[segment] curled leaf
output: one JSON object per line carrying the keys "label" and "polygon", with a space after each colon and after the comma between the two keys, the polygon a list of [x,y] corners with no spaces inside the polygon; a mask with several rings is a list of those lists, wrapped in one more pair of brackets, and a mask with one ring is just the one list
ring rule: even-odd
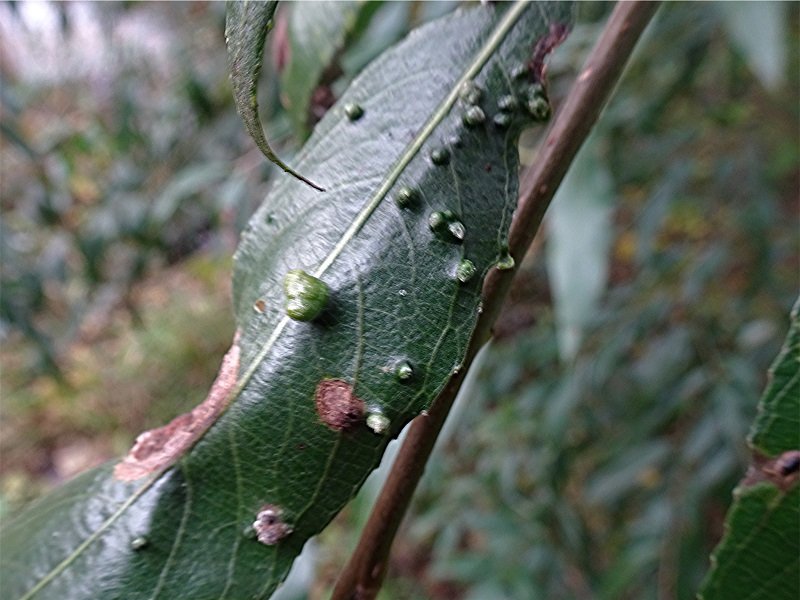
{"label": "curled leaf", "polygon": [[320,191],[324,191],[322,187],[303,176],[284,163],[274,152],[268,144],[258,113],[257,84],[261,70],[266,37],[272,26],[274,14],[278,4],[276,0],[264,2],[245,0],[240,2],[234,1],[228,2],[226,18],[226,40],[231,81],[233,88],[236,107],[249,133],[263,154],[272,162],[293,176]]}

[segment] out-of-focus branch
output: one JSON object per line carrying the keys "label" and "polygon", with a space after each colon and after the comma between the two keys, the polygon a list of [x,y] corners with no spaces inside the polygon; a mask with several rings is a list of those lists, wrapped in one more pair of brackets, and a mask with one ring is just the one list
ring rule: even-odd
{"label": "out-of-focus branch", "polygon": [[[534,164],[523,173],[520,186],[520,202],[510,229],[509,252],[519,261],[531,244],[553,195],[613,91],[639,37],[658,8],[659,2],[619,2],[544,139]],[[369,600],[375,597],[383,580],[392,543],[458,390],[463,382],[466,368],[452,377],[428,413],[415,419],[376,502],[356,548],[334,588],[332,600]],[[485,280],[483,288],[483,310],[470,344],[464,365],[470,365],[477,352],[490,337],[494,323],[511,285],[514,271],[493,270]]]}

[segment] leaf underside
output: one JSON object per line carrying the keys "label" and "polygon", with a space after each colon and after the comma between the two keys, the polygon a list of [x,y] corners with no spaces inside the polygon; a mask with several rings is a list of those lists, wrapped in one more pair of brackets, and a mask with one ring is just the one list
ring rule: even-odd
{"label": "leaf underside", "polygon": [[[535,45],[554,25],[569,26],[573,6],[560,3],[499,5],[465,8],[423,27],[370,65],[321,121],[297,160],[297,168],[328,189],[320,194],[292,178],[281,178],[245,230],[236,257],[233,292],[242,360],[229,404],[201,439],[170,468],[134,482],[117,482],[108,466],[77,479],[34,505],[5,528],[2,561],[3,598],[266,598],[283,579],[308,538],[322,530],[378,464],[388,441],[433,401],[462,360],[479,312],[482,279],[501,257],[517,194],[517,139],[522,128],[531,124],[521,104],[500,127],[494,124],[500,98],[509,94],[522,98],[530,83],[525,66]],[[322,424],[315,405],[315,389],[326,378],[346,382],[370,412],[383,414],[390,423],[384,435],[373,432],[361,421],[341,432]],[[282,283],[285,273],[300,268],[324,281],[331,292],[324,312],[312,322],[292,321],[285,316]],[[250,526],[265,505],[276,508],[291,532],[272,546],[256,541]],[[457,92],[467,79],[483,90],[478,104],[486,120],[466,126],[463,119],[468,107]],[[430,230],[430,214],[450,211],[463,226],[464,238]],[[475,275],[462,283],[456,269],[466,258],[475,266]],[[400,207],[395,201],[402,187],[415,191],[415,200]],[[350,102],[363,107],[363,117],[350,121],[343,108]],[[398,363],[412,367],[411,377],[397,377]]]}
{"label": "leaf underside", "polygon": [[800,595],[800,487],[798,483],[798,468],[800,464],[800,298],[792,311],[790,328],[783,348],[770,370],[770,380],[759,405],[759,412],[749,439],[756,456],[747,475],[734,492],[735,499],[726,519],[724,537],[712,555],[712,566],[698,596],[703,600],[720,600],[732,598],[747,598],[751,600],[796,600]]}

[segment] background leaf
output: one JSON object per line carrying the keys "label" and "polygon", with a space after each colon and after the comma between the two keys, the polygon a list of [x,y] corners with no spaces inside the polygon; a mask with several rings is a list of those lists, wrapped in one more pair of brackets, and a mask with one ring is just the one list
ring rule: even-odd
{"label": "background leaf", "polygon": [[586,142],[575,159],[548,210],[547,263],[558,327],[557,335],[562,359],[568,361],[576,356],[585,326],[590,318],[607,284],[612,236],[611,226],[613,193],[612,180],[607,165],[601,155],[601,139],[596,132]]}
{"label": "background leaf", "polygon": [[789,14],[790,5],[783,2],[750,2],[720,3],[714,7],[719,11],[724,25],[735,44],[742,53],[749,66],[765,87],[774,91],[785,82],[788,54],[788,44],[786,23],[791,21]]}
{"label": "background leaf", "polygon": [[790,328],[784,348],[770,371],[771,380],[760,403],[758,415],[750,435],[750,444],[756,451],[767,456],[776,456],[783,452],[800,448],[800,299],[792,311]]}
{"label": "background leaf", "polygon": [[751,443],[756,455],[746,477],[735,491],[735,501],[726,520],[726,534],[712,556],[712,567],[698,596],[704,600],[744,597],[754,599],[795,599],[800,592],[800,487],[797,480],[800,467],[800,298],[792,311],[790,328],[784,347],[770,370],[771,379],[759,406],[759,413],[751,433]]}
{"label": "background leaf", "polygon": [[[354,494],[379,459],[389,439],[432,401],[461,361],[479,311],[481,281],[503,253],[505,236],[517,196],[517,142],[520,129],[531,121],[522,111],[510,112],[495,124],[500,96],[529,93],[524,64],[537,40],[555,25],[568,26],[573,8],[562,3],[472,7],[420,29],[369,67],[323,120],[298,158],[298,167],[330,184],[327,194],[317,194],[295,180],[283,178],[253,218],[237,252],[234,293],[241,356],[233,401],[200,441],[172,468],[131,484],[108,478],[108,468],[86,476],[71,486],[62,501],[42,500],[9,524],[3,534],[22,541],[2,556],[4,584],[12,596],[51,598],[266,597],[283,578],[307,539],[321,530]],[[349,431],[335,431],[322,423],[314,405],[318,383],[331,377],[348,383],[372,413],[379,412],[389,420],[388,435],[378,435],[359,422]],[[319,320],[308,323],[287,320],[280,286],[287,271],[300,267],[325,280],[332,298]],[[255,541],[252,523],[266,504],[274,507],[284,530],[276,545]],[[468,103],[458,93],[469,80],[483,91]],[[398,361],[408,361],[414,375],[401,381],[394,375]],[[464,259],[472,262],[476,274],[459,280],[455,274]],[[429,223],[435,212],[454,228],[433,232]],[[364,112],[355,120],[344,107],[355,102]],[[164,444],[170,439],[163,429],[149,434]],[[171,424],[180,431],[185,415]]]}
{"label": "background leaf", "polygon": [[[335,100],[331,86],[341,70],[339,63],[343,50],[366,29],[372,17],[381,6],[381,2],[350,1],[344,2],[324,1],[311,3],[303,2],[291,4],[291,11],[288,18],[287,49],[288,60],[281,73],[281,100],[288,112],[296,130],[301,137],[306,138],[311,126],[322,116],[314,114],[313,97],[316,92],[328,92],[327,96]],[[320,106],[321,111],[328,106]]]}

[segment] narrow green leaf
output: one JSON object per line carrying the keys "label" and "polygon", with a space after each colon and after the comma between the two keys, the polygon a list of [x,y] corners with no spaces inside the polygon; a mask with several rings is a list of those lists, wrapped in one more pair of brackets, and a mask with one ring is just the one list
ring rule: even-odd
{"label": "narrow green leaf", "polygon": [[226,26],[226,39],[231,82],[233,87],[235,103],[249,133],[263,154],[272,162],[288,173],[318,190],[323,191],[321,187],[300,174],[284,163],[274,152],[268,144],[258,113],[257,85],[263,61],[265,39],[272,26],[273,17],[278,4],[277,0],[263,2],[254,0],[231,1],[227,3]]}
{"label": "narrow green leaf", "polygon": [[[560,35],[572,20],[572,5],[559,3],[472,6],[419,29],[368,67],[320,123],[298,158],[299,169],[331,184],[326,194],[316,194],[295,179],[281,179],[252,219],[237,251],[233,292],[239,335],[206,402],[163,428],[143,434],[125,461],[73,483],[66,493],[33,506],[2,532],[20,542],[2,553],[2,576],[9,598],[267,598],[284,577],[308,538],[319,532],[348,501],[379,462],[388,441],[436,398],[453,372],[460,368],[478,315],[482,280],[505,256],[505,240],[518,193],[517,137],[533,120],[524,105],[532,92],[528,66],[534,48],[545,35]],[[364,111],[357,121],[347,117],[350,104]]]}
{"label": "narrow green leaf", "polygon": [[786,80],[787,65],[790,54],[790,34],[788,25],[794,18],[790,16],[791,4],[780,2],[750,2],[720,3],[714,5],[729,36],[741,52],[753,72],[767,89],[777,91]]}
{"label": "narrow green leaf", "polygon": [[734,492],[735,500],[726,520],[724,537],[712,555],[712,567],[703,584],[699,596],[702,600],[721,600],[733,598],[747,598],[751,600],[794,600],[800,596],[800,487],[797,482],[800,471],[800,298],[792,311],[790,328],[783,348],[770,370],[770,381],[762,397],[750,440],[755,453],[754,460],[745,478]]}

